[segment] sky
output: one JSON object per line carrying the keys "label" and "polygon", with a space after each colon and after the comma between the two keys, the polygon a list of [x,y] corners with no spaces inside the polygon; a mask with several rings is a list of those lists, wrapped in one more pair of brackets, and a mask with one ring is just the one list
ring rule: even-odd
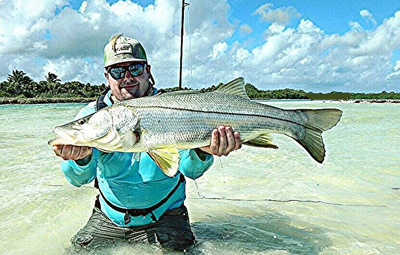
{"label": "sky", "polygon": [[[301,89],[310,92],[363,92],[400,91],[400,1],[396,0],[250,0],[186,0],[190,5],[185,8],[185,24],[183,75],[183,86],[197,89],[228,82],[241,75],[248,82],[263,90],[288,88]],[[36,81],[44,80],[48,72],[56,73],[62,82],[73,81],[94,84],[106,83],[103,73],[103,49],[111,36],[118,33],[138,39],[145,47],[157,88],[173,87],[178,85],[179,71],[181,13],[181,0],[86,0],[0,0],[0,81],[4,81],[13,70],[22,70]]]}

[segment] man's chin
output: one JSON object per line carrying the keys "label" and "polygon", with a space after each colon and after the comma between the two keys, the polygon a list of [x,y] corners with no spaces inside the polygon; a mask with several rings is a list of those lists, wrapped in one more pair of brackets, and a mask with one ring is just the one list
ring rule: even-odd
{"label": "man's chin", "polygon": [[123,92],[123,96],[124,100],[132,99],[135,98],[140,97],[139,93],[140,92],[136,90],[132,91],[127,90],[127,92],[126,90],[124,94]]}

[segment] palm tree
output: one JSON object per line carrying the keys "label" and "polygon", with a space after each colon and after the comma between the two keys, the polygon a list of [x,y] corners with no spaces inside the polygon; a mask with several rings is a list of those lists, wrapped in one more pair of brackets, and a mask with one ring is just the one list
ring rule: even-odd
{"label": "palm tree", "polygon": [[49,72],[48,72],[47,76],[45,76],[47,84],[48,91],[52,96],[62,93],[62,86],[60,86],[60,81],[61,81],[56,74]]}
{"label": "palm tree", "polygon": [[47,82],[50,83],[57,83],[61,82],[61,81],[56,74],[50,72],[49,71],[47,76],[45,76]]}
{"label": "palm tree", "polygon": [[23,92],[26,91],[26,87],[30,85],[30,84],[34,82],[30,77],[26,75],[26,73],[20,70],[14,70],[11,72],[13,73],[8,75],[7,81],[9,85],[9,89],[11,94],[15,96],[18,96],[25,93]]}
{"label": "palm tree", "polygon": [[25,72],[18,70],[14,70],[13,69],[12,74],[8,74],[8,79],[6,80],[10,83],[24,84],[28,84],[34,81],[28,76],[27,76]]}

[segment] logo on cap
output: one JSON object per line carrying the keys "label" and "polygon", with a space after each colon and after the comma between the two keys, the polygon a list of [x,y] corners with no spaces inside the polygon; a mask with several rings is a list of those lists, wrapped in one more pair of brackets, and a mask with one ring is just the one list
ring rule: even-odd
{"label": "logo on cap", "polygon": [[114,49],[115,55],[124,54],[132,54],[133,52],[131,44],[119,44],[115,46],[115,51]]}

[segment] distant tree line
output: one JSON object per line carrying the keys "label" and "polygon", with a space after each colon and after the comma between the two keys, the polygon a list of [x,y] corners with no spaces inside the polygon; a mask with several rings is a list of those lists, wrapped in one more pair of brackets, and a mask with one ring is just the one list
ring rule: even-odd
{"label": "distant tree line", "polygon": [[[248,82],[245,86],[246,92],[251,99],[267,100],[270,99],[308,99],[305,91],[301,90],[289,89],[269,90],[263,91],[264,90],[259,90],[253,85]],[[200,89],[200,92],[210,92],[218,89],[218,88],[224,84],[220,82],[217,86],[213,85],[211,87]],[[178,86],[173,88],[159,89],[160,92],[170,92],[179,90]],[[182,90],[189,90],[191,89],[186,87]]]}
{"label": "distant tree line", "polygon": [[97,85],[84,84],[80,82],[76,81],[61,83],[61,81],[56,74],[50,72],[45,76],[45,80],[37,82],[33,81],[27,74],[19,70],[14,70],[10,75],[9,73],[7,80],[0,83],[0,97],[14,97],[27,98],[92,98],[97,97],[100,93],[106,89],[105,84]]}
{"label": "distant tree line", "polygon": [[[251,99],[260,100],[288,99],[312,99],[339,100],[343,100],[350,99],[348,100],[359,99],[400,99],[400,93],[383,91],[380,93],[346,93],[333,91],[328,93],[314,93],[306,92],[303,90],[292,89],[286,88],[287,89],[267,90],[260,90],[256,88],[253,84],[247,83],[245,88],[248,95]],[[220,83],[218,86],[213,85],[210,87],[201,89],[200,92],[208,92],[213,91],[219,88],[224,83]],[[172,87],[174,88],[160,89],[158,90],[162,92],[166,92],[177,91],[179,87]],[[185,87],[183,90],[191,90]]]}
{"label": "distant tree line", "polygon": [[392,92],[394,91],[390,92],[383,91],[380,93],[351,93],[351,99],[400,99],[400,93]]}
{"label": "distant tree line", "polygon": [[[105,84],[97,85],[92,85],[88,83],[84,84],[78,81],[75,81],[62,83],[56,74],[50,72],[45,76],[45,80],[37,82],[33,81],[27,74],[20,70],[14,70],[8,76],[7,80],[0,83],[0,98],[85,98],[90,99],[95,98],[106,89]],[[324,94],[322,93],[308,93],[302,90],[291,89],[265,90],[258,90],[253,84],[247,83],[245,88],[248,95],[251,99],[261,100],[278,99],[312,99],[312,97],[322,99],[343,99],[344,95],[348,99],[400,99],[400,93],[383,91],[380,93],[352,93],[332,92]],[[223,84],[221,82],[219,85],[206,88],[199,90],[202,92],[214,91]],[[160,92],[177,91],[178,87],[159,89]],[[190,90],[190,88],[184,88],[184,90]]]}

